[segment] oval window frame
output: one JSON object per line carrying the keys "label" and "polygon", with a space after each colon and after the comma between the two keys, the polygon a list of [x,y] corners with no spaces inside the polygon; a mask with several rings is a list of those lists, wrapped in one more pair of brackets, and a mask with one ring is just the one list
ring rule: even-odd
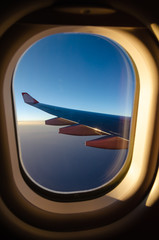
{"label": "oval window frame", "polygon": [[[103,215],[108,217],[108,221],[113,218],[110,216],[114,213],[118,218],[126,212],[120,213],[128,206],[127,212],[140,200],[141,194],[134,203],[130,207],[129,203],[133,200],[139,190],[145,181],[149,182],[150,180],[147,174],[148,172],[149,160],[153,129],[152,127],[155,119],[155,110],[157,102],[158,84],[157,86],[158,77],[158,73],[156,64],[149,50],[143,42],[131,32],[131,29],[110,28],[104,27],[73,27],[42,26],[40,29],[35,26],[29,27],[25,27],[25,32],[27,28],[29,34],[22,39],[19,39],[17,44],[13,53],[10,52],[11,56],[10,60],[7,66],[4,78],[3,93],[5,112],[5,117],[7,129],[7,133],[11,158],[11,162],[14,180],[17,188],[23,197],[33,205],[42,210],[49,211],[49,213],[63,214],[73,214],[72,218],[78,223],[80,215],[87,213],[90,219],[92,218],[92,214],[88,214],[93,212],[96,216],[98,211],[100,216]],[[124,179],[115,189],[101,197],[88,201],[63,203],[51,201],[38,195],[28,187],[21,175],[18,162],[17,149],[16,134],[14,130],[14,113],[12,103],[12,94],[8,95],[8,90],[11,86],[12,76],[15,66],[21,54],[31,45],[32,41],[36,41],[36,37],[40,37],[47,32],[55,30],[63,31],[67,29],[67,30],[71,31],[73,28],[81,30],[83,28],[87,31],[93,31],[102,33],[107,35],[108,37],[116,39],[118,36],[118,41],[122,43],[121,45],[126,48],[136,65],[139,73],[139,80],[143,79],[141,72],[147,67],[146,71],[147,75],[146,78],[147,84],[142,93],[140,91],[139,106],[138,104],[139,110],[135,112],[137,116],[136,129],[137,129],[134,141],[134,147],[140,150],[137,146],[141,139],[140,135],[146,123],[146,130],[143,137],[144,139],[144,143],[142,143],[142,147],[147,150],[145,152],[141,151],[140,156],[140,163],[136,155],[134,158],[134,150],[133,153],[133,158],[132,163]],[[148,100],[149,106],[148,112],[141,111],[143,104],[142,98],[144,95],[144,90],[150,88],[150,95]],[[143,113],[146,120],[143,127],[141,121],[143,117]],[[134,172],[136,169],[136,165],[140,165],[135,175]],[[152,133],[151,134],[148,139],[148,133]],[[144,194],[144,189],[141,193]],[[23,30],[21,34],[24,34]],[[6,102],[6,96],[8,97]]]}
{"label": "oval window frame", "polygon": [[[135,83],[134,102],[131,119],[132,118],[130,130],[130,139],[128,151],[125,161],[122,167],[114,177],[110,180],[104,184],[98,187],[87,190],[63,192],[61,191],[52,190],[40,184],[34,180],[26,169],[22,159],[21,153],[20,140],[18,141],[19,157],[19,163],[21,172],[24,179],[29,186],[36,192],[42,196],[44,196],[49,199],[55,201],[63,202],[67,202],[82,201],[95,198],[102,196],[110,191],[114,188],[121,182],[129,168],[131,161],[133,149],[134,135],[135,134],[136,114],[135,110],[137,109],[138,100],[139,96],[139,86],[138,75],[135,64],[125,49],[123,49],[121,45],[113,40],[107,37],[108,41],[113,42],[111,43],[120,49],[121,55],[126,53],[128,57],[131,62],[135,76]],[[50,31],[46,33],[46,37],[52,35],[59,33],[73,33],[90,34],[95,36],[106,37],[106,36],[100,34],[96,34],[92,33],[92,28],[86,29],[84,26],[84,31],[79,29],[76,26],[75,28],[69,27],[64,31],[60,28],[54,29],[52,34]],[[37,44],[35,43],[44,38],[43,34],[39,39],[33,42],[32,45]],[[12,84],[12,91],[14,96],[14,84]],[[18,138],[18,128],[16,125],[17,133],[17,140]],[[29,49],[25,49],[25,53]],[[16,68],[19,67],[17,63]],[[18,124],[16,120],[14,121]],[[14,81],[14,76],[13,79]]]}

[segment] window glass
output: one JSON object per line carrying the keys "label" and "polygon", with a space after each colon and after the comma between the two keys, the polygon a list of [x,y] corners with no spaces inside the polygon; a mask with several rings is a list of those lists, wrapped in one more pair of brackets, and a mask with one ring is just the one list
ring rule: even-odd
{"label": "window glass", "polygon": [[20,163],[28,177],[41,186],[51,191],[66,192],[90,190],[105,185],[115,177],[122,168],[127,158],[129,146],[129,141],[135,89],[135,76],[132,63],[128,55],[122,47],[110,39],[99,35],[82,33],[58,33],[44,38],[38,41],[27,50],[20,59],[16,67],[13,79],[13,87],[17,126],[17,131],[20,155]]}

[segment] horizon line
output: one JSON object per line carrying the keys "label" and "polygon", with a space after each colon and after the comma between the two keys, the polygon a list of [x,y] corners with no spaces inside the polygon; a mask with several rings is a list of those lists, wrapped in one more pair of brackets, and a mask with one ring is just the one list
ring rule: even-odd
{"label": "horizon line", "polygon": [[45,125],[45,120],[17,120],[18,125],[23,125],[28,124],[32,125],[30,124],[35,124],[38,125],[36,124],[41,125]]}

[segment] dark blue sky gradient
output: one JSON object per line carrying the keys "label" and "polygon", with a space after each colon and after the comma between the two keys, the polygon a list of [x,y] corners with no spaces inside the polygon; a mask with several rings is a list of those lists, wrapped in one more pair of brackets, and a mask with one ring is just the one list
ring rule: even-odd
{"label": "dark blue sky gradient", "polygon": [[67,34],[64,33],[60,34],[55,34],[42,39],[29,48],[22,56],[17,65],[14,77],[13,87],[16,106],[17,116],[18,120],[44,120],[52,116],[39,110],[31,107],[23,102],[21,95],[21,92],[27,92],[39,101],[43,103],[64,107],[90,111],[130,116],[132,111],[135,84],[135,80],[133,68],[128,56],[124,50],[119,45],[108,39],[102,36],[89,34],[73,33]]}

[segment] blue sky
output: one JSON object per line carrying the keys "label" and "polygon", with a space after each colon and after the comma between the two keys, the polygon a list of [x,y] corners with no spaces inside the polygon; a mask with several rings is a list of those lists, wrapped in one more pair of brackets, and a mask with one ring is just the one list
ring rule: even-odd
{"label": "blue sky", "polygon": [[56,34],[43,38],[29,48],[20,59],[16,67],[13,79],[13,88],[17,117],[18,121],[37,120],[45,120],[51,118],[52,116],[28,105],[23,102],[21,92],[27,92],[40,102],[52,105],[76,109],[112,114],[130,116],[132,111],[135,85],[135,80],[133,68],[130,59],[124,50],[115,42],[102,36],[82,33],[63,33]]}

